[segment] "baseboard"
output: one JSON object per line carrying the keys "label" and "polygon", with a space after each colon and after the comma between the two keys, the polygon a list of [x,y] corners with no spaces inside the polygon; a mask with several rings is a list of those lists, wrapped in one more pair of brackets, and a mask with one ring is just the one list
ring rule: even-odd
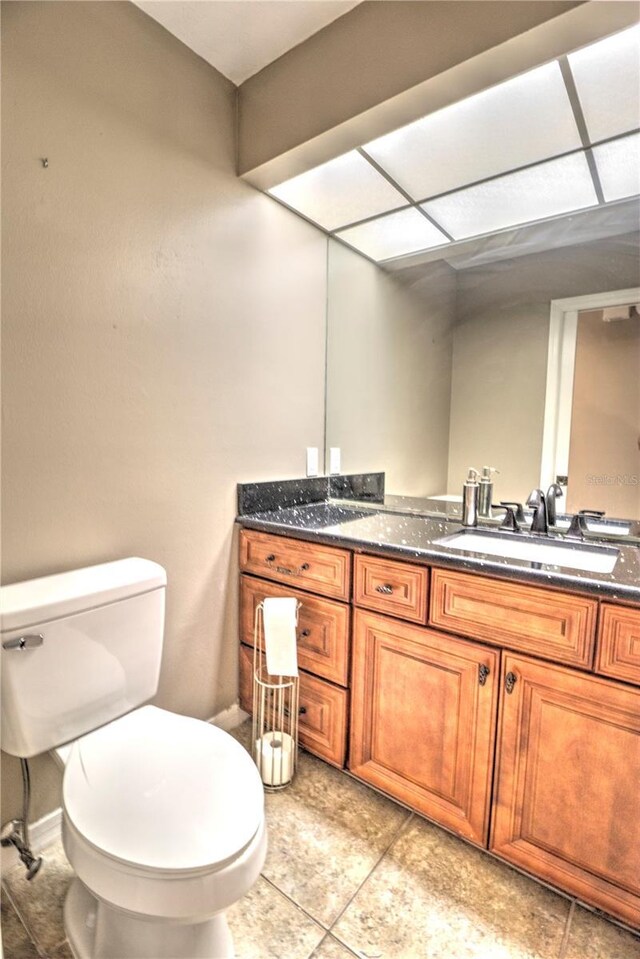
{"label": "baseboard", "polygon": [[[62,808],[57,808],[29,826],[29,837],[32,853],[37,856],[46,851],[46,848],[59,839],[61,832]],[[18,854],[14,846],[2,847],[1,869],[3,873],[9,870],[19,862]]]}
{"label": "baseboard", "polygon": [[209,721],[211,723],[226,731],[233,729],[242,724],[250,715],[239,706],[239,703],[235,703],[230,707],[213,716]]}

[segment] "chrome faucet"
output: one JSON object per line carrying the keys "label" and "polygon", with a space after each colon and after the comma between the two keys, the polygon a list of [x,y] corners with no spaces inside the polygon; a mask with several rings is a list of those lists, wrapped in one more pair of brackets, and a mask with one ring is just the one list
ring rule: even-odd
{"label": "chrome faucet", "polygon": [[544,493],[539,489],[533,489],[525,504],[533,509],[533,517],[531,527],[531,532],[548,534],[548,523],[546,503]]}
{"label": "chrome faucet", "polygon": [[559,484],[554,482],[549,487],[546,494],[546,500],[547,522],[548,526],[556,526],[557,522],[557,511],[556,504],[557,498],[562,497],[564,494],[562,488]]}

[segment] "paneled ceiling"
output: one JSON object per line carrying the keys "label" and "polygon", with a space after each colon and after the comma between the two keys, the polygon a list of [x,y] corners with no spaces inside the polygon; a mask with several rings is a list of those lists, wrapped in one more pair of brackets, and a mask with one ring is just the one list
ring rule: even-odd
{"label": "paneled ceiling", "polygon": [[132,0],[145,12],[234,83],[238,85],[330,23],[342,16],[358,4],[362,0]]}
{"label": "paneled ceiling", "polygon": [[450,246],[463,241],[587,210],[596,210],[640,195],[640,27],[635,25],[451,105],[269,189],[269,194],[345,243],[377,262]]}

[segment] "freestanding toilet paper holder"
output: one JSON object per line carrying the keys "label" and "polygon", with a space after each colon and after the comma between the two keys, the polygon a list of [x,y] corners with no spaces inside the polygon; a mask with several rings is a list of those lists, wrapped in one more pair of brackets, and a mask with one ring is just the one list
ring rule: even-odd
{"label": "freestanding toilet paper holder", "polygon": [[[254,757],[265,788],[270,791],[282,789],[292,781],[296,768],[298,748],[299,677],[275,676],[267,673],[264,625],[264,606],[261,602],[255,609],[253,661],[253,703],[252,742]],[[298,602],[296,612],[296,623],[297,619]]]}

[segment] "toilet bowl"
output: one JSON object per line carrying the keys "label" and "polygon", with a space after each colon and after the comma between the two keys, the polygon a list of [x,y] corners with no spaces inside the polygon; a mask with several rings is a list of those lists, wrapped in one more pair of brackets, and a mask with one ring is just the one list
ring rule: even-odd
{"label": "toilet bowl", "polygon": [[144,704],[157,693],[163,644],[166,573],[157,563],[135,557],[2,587],[0,602],[0,631],[2,635],[2,749],[23,759],[50,751],[64,765],[62,834],[65,851],[75,873],[64,907],[65,929],[75,959],[230,959],[235,954],[224,910],[246,894],[258,877],[266,854],[263,789],[259,773],[248,753],[227,733],[202,721]]}
{"label": "toilet bowl", "polygon": [[256,767],[244,749],[228,733],[201,721],[181,716],[147,705],[79,739],[67,752],[63,783],[63,845],[77,878],[69,893],[65,909],[65,927],[73,953],[79,959],[225,959],[234,953],[223,912],[249,890],[258,878],[267,851],[262,786]]}

